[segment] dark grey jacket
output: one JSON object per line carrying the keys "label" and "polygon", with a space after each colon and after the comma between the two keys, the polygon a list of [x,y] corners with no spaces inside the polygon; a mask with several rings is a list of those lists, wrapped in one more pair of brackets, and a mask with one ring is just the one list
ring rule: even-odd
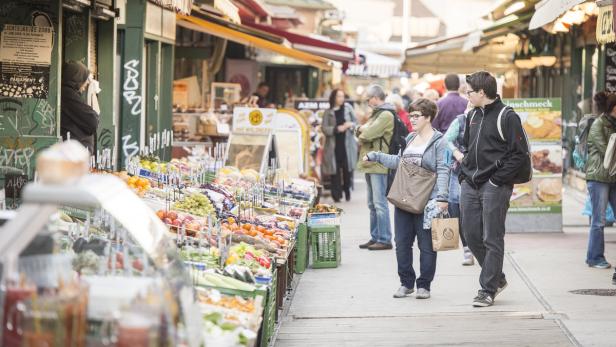
{"label": "dark grey jacket", "polygon": [[[336,117],[333,109],[324,111],[322,125],[322,130],[325,135],[325,142],[321,167],[322,174],[329,175],[335,174],[337,169],[336,166],[335,152],[336,140]],[[358,155],[358,144],[354,134],[355,126],[357,126],[357,120],[353,108],[349,103],[344,103],[344,109],[345,121],[352,122],[356,125],[346,131],[345,144],[349,171],[353,171],[356,167]]]}
{"label": "dark grey jacket", "polygon": [[[436,184],[430,198],[442,202],[447,202],[449,194],[449,181],[450,169],[445,160],[445,155],[448,143],[443,134],[435,130],[435,133],[429,143],[423,155],[421,165],[425,169],[437,173],[437,179]],[[375,161],[390,169],[397,169],[402,156],[396,155],[391,155],[379,152],[371,152],[367,154],[370,161]],[[407,136],[407,147],[418,134],[414,132]]]}

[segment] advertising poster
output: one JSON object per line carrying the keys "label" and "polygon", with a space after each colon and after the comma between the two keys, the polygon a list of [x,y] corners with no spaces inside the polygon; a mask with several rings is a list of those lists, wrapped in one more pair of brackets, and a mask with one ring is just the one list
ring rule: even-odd
{"label": "advertising poster", "polygon": [[561,139],[562,135],[561,99],[509,99],[503,101],[514,109],[520,117],[529,139],[532,154],[533,180],[526,184],[515,186],[511,201],[510,213],[527,214],[531,213],[540,214],[560,214],[562,210],[562,189],[563,156]]}
{"label": "advertising poster", "polygon": [[0,96],[18,98],[35,98],[44,99],[48,97],[49,91],[50,70],[53,45],[53,26],[34,26],[5,24],[0,35]]}

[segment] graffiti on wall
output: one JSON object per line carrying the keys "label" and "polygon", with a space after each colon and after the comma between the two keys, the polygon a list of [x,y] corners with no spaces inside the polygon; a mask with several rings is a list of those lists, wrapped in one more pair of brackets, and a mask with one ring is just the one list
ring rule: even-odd
{"label": "graffiti on wall", "polygon": [[28,100],[22,101],[18,99],[8,98],[0,98],[0,131],[5,134],[13,134],[17,136],[34,135],[52,136],[56,134],[57,122],[55,108],[44,99]]}
{"label": "graffiti on wall", "polygon": [[123,87],[123,96],[126,102],[131,106],[130,111],[131,115],[136,116],[140,116],[142,111],[142,98],[140,92],[140,83],[139,79],[140,75],[139,68],[139,60],[131,60],[124,64],[125,76]]}

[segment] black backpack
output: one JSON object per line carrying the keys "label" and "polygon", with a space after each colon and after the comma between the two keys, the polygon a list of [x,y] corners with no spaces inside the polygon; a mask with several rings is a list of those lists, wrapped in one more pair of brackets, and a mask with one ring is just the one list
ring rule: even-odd
{"label": "black backpack", "polygon": [[[526,150],[527,150],[524,162],[521,165],[518,172],[513,181],[514,184],[523,184],[531,181],[533,177],[532,157],[532,153],[530,144],[526,130],[522,127],[524,137],[523,139],[526,144]],[[509,106],[505,106],[499,114],[497,121],[497,125],[499,134],[502,140],[506,141],[503,130],[504,117],[508,116],[513,109]]]}
{"label": "black backpack", "polygon": [[[409,133],[406,126],[395,112],[390,111],[393,115],[394,121],[393,134],[390,142],[383,138],[381,139],[388,145],[389,149],[388,154],[393,155],[400,155],[406,147],[406,139]],[[395,169],[388,169],[388,176],[386,193],[388,194],[391,186],[395,177],[396,171]]]}

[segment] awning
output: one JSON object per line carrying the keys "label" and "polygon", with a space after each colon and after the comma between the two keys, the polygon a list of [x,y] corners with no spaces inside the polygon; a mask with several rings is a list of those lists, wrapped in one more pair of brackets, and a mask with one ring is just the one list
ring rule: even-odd
{"label": "awning", "polygon": [[462,37],[455,37],[450,40],[420,48],[407,50],[406,55],[406,59],[403,69],[410,72],[443,74],[446,73],[456,73],[460,74],[471,73],[480,70],[485,70],[497,73],[502,73],[515,68],[512,62],[512,57],[515,51],[518,41],[515,37],[504,37],[493,39],[474,49],[469,51],[462,50],[469,37],[467,35]]}
{"label": "awning", "polygon": [[361,50],[357,50],[358,55],[363,56],[365,63],[363,64],[350,64],[346,72],[347,75],[354,76],[366,76],[364,77],[374,76],[382,78],[387,78],[400,75],[401,66],[402,64],[400,60],[381,55],[367,51]]}
{"label": "awning", "polygon": [[177,25],[193,30],[216,36],[247,46],[251,46],[271,51],[300,61],[323,70],[330,71],[332,63],[327,59],[311,54],[294,49],[283,44],[274,42],[219,24],[215,23],[193,16],[188,16],[177,14]]}
{"label": "awning", "polygon": [[537,4],[538,5],[535,12],[530,21],[529,28],[531,30],[539,28],[554,21],[560,16],[573,7],[586,1],[587,0],[545,0]]}
{"label": "awning", "polygon": [[344,63],[354,60],[355,56],[354,49],[344,45],[332,42],[329,42],[290,32],[282,30],[265,25],[254,23],[244,23],[244,25],[276,35],[286,38],[292,44],[293,48],[306,52]]}

